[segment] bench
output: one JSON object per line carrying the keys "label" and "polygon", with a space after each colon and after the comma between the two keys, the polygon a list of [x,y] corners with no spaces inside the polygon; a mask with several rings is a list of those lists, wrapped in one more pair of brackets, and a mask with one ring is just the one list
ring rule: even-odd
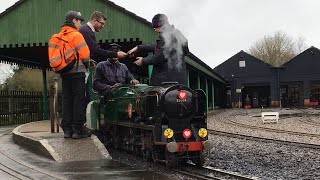
{"label": "bench", "polygon": [[279,112],[263,112],[262,111],[261,116],[263,123],[278,123],[279,117]]}

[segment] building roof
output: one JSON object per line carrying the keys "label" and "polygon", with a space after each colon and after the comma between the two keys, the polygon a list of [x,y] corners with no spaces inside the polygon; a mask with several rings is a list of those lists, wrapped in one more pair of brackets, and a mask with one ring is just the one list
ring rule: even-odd
{"label": "building roof", "polygon": [[291,59],[285,63],[280,66],[282,68],[283,68],[288,65],[292,63],[294,63],[295,60],[296,62],[299,58],[300,57],[304,55],[309,52],[314,53],[318,52],[316,53],[320,54],[320,49],[317,48],[313,46],[311,46],[311,47],[302,52]]}
{"label": "building roof", "polygon": [[[145,24],[150,26],[151,27],[152,27],[152,23],[141,17],[136,15],[136,14],[131,12],[120,6],[108,0],[99,0],[109,5],[110,6],[115,8],[131,16]],[[1,18],[7,14],[11,11],[12,11],[26,1],[29,1],[27,0],[18,0],[15,4],[9,7],[4,11],[0,13],[0,18]]]}
{"label": "building roof", "polygon": [[[51,35],[57,31],[63,18],[65,13],[72,8],[76,10],[80,10],[85,17],[87,17],[95,10],[99,7],[103,13],[107,15],[108,21],[111,25],[108,29],[97,33],[97,39],[102,46],[115,42],[125,46],[124,50],[128,50],[133,45],[152,42],[156,39],[156,34],[153,29],[151,23],[145,19],[108,0],[100,0],[92,1],[82,0],[84,2],[88,2],[85,7],[82,5],[80,0],[78,0],[76,4],[72,1],[42,0],[36,3],[36,0],[20,0],[0,14],[0,24],[3,28],[0,29],[0,33],[3,33],[4,40],[0,44],[0,58],[5,61],[32,66],[41,67],[49,67],[47,56],[47,42]],[[190,55],[187,63],[223,83],[225,82],[223,78],[213,71],[214,70],[193,54]],[[17,26],[15,24],[11,26],[11,21],[18,22],[26,16],[29,16],[27,20],[21,21],[22,25],[13,32],[11,28]],[[45,6],[57,6],[55,10],[42,7]],[[48,18],[53,12],[55,15],[50,17],[51,19],[49,24],[48,22]],[[104,4],[107,5],[106,8],[100,6]],[[56,3],[65,3],[64,6]],[[37,22],[32,21],[37,17]],[[127,26],[129,28],[123,28],[123,26]],[[15,12],[15,10],[19,10],[19,12]],[[42,13],[42,17],[38,15]],[[121,22],[118,22],[120,17]],[[32,31],[32,33],[27,32]]]}

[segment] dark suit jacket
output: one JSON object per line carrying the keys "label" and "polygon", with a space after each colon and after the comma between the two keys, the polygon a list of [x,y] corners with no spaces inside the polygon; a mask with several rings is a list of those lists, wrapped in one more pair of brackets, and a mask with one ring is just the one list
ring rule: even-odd
{"label": "dark suit jacket", "polygon": [[142,65],[153,65],[153,68],[150,81],[150,85],[155,86],[160,86],[162,82],[177,82],[181,84],[187,85],[187,74],[185,61],[185,57],[189,52],[187,43],[187,39],[183,36],[181,32],[170,25],[163,27],[161,34],[159,32],[159,38],[155,44],[143,45],[138,45],[138,51],[150,52],[154,52],[154,55],[146,57],[142,59]]}
{"label": "dark suit jacket", "polygon": [[85,24],[81,26],[79,30],[82,34],[90,50],[90,58],[98,62],[107,60],[109,58],[115,58],[117,57],[117,53],[115,52],[102,49],[100,45],[97,43],[95,35],[91,28],[86,24]]}

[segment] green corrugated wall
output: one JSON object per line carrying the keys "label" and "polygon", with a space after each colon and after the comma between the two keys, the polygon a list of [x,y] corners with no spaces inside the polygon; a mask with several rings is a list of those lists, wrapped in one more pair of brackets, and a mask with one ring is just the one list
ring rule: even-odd
{"label": "green corrugated wall", "polygon": [[[21,4],[0,17],[0,48],[7,47],[11,44],[13,47],[22,45],[27,46],[28,42],[32,47],[34,42],[37,45],[47,43],[51,35],[60,31],[60,27],[64,21],[65,13],[69,10],[73,10],[80,11],[86,20],[84,23],[88,21],[92,12],[96,10],[100,11],[107,16],[107,21],[106,27],[96,34],[97,40],[103,40],[102,41],[114,39],[116,43],[119,38],[121,42],[126,38],[128,42],[132,37],[134,41],[137,38],[144,43],[153,43],[157,37],[156,33],[150,25],[142,21],[122,10],[122,7],[116,8],[101,0],[20,0]],[[187,57],[186,62],[192,66],[219,81],[223,83],[225,81],[213,74],[212,70],[205,67],[198,63],[192,57]]]}
{"label": "green corrugated wall", "polygon": [[[122,42],[125,38],[129,41],[130,38],[138,38],[145,43],[153,42],[156,38],[156,34],[152,28],[148,25],[121,11],[100,0],[25,0],[22,4],[0,18],[0,35],[1,33],[0,48],[5,44],[14,44],[12,46],[30,43],[32,47],[32,43],[46,43],[52,34],[59,31],[61,25],[64,21],[64,15],[69,10],[73,10],[80,11],[87,21],[90,17],[91,13],[96,10],[100,11],[107,16],[107,23],[106,27],[96,34],[98,40],[103,40],[120,39]],[[32,29],[32,32],[26,32]]]}

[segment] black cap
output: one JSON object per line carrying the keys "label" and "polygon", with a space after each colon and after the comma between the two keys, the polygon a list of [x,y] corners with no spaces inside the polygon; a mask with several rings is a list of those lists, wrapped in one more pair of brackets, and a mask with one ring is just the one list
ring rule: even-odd
{"label": "black cap", "polygon": [[113,43],[108,46],[108,50],[116,52],[120,51],[121,47],[119,44]]}
{"label": "black cap", "polygon": [[84,19],[80,12],[76,12],[76,11],[71,10],[67,12],[65,16],[66,21],[72,21],[74,19],[84,21]]}
{"label": "black cap", "polygon": [[157,28],[161,27],[166,24],[168,24],[168,19],[166,15],[162,14],[157,14],[153,17],[152,22],[152,26],[153,28]]}

